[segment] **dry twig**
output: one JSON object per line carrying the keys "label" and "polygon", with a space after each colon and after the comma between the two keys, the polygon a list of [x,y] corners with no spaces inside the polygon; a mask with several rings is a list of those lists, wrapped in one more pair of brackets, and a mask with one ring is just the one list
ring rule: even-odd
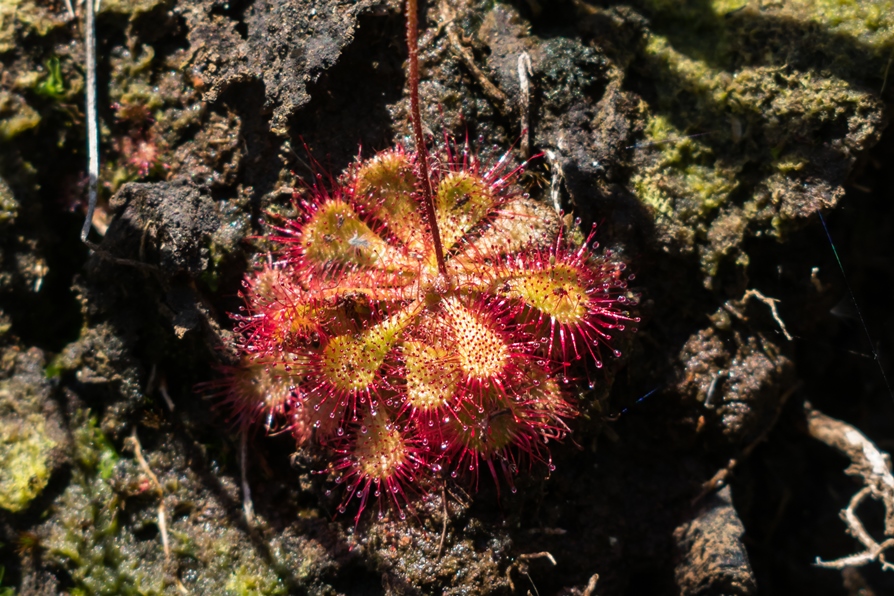
{"label": "dry twig", "polygon": [[[759,291],[754,289],[748,289],[745,293],[742,299],[737,303],[743,308],[750,298],[754,297],[768,306],[775,321],[776,321],[787,340],[792,341],[793,338],[788,331],[778,312],[776,304],[780,301],[777,299],[768,297],[764,295]],[[734,315],[741,320],[746,320],[746,317],[728,303],[723,306],[727,311]]]}
{"label": "dry twig", "polygon": [[599,578],[599,574],[598,573],[591,576],[585,589],[582,596],[594,596],[595,592]]}
{"label": "dry twig", "polygon": [[520,554],[515,561],[506,570],[506,576],[511,590],[515,592],[516,588],[512,578],[512,571],[516,570],[527,578],[534,590],[536,596],[539,596],[539,592],[529,572],[528,568],[527,561],[537,559],[544,558],[550,561],[553,566],[558,565],[552,554],[546,551],[542,551],[544,552]]}
{"label": "dry twig", "polygon": [[126,441],[132,450],[139,466],[152,482],[160,499],[158,508],[157,521],[161,537],[166,561],[170,558],[170,548],[167,530],[166,516],[164,504],[164,491],[162,486],[143,455],[141,445],[137,435],[137,429],[134,427],[132,434]]}
{"label": "dry twig", "polygon": [[99,162],[97,105],[95,19],[95,11],[94,0],[86,0],[86,31],[85,44],[86,66],[86,107],[88,146],[88,208],[85,220],[81,232],[81,240],[86,243],[90,230],[97,201]]}
{"label": "dry twig", "polygon": [[551,203],[557,213],[562,213],[561,196],[561,187],[564,180],[564,171],[558,156],[554,151],[547,149],[545,155],[550,167],[552,173],[551,177],[549,194]]}
{"label": "dry twig", "polygon": [[443,554],[446,541],[446,537],[448,524],[448,515],[447,498],[446,483],[442,487],[442,504],[443,508],[442,529],[436,560],[440,560]]}
{"label": "dry twig", "polygon": [[[864,565],[878,560],[884,570],[894,570],[894,565],[886,561],[884,551],[894,546],[894,477],[891,472],[889,455],[881,451],[864,435],[851,425],[828,416],[812,408],[808,402],[804,407],[807,421],[808,431],[811,436],[838,451],[850,459],[851,464],[844,472],[849,475],[859,477],[865,486],[854,495],[848,505],[841,513],[849,533],[864,546],[864,551],[832,561],[824,561],[817,557],[815,566],[834,569]],[[885,509],[885,524],[884,535],[888,538],[879,544],[866,530],[855,511],[867,496],[882,502]]]}
{"label": "dry twig", "polygon": [[520,104],[519,108],[520,114],[522,139],[521,144],[523,155],[527,160],[531,153],[530,116],[530,94],[531,88],[530,78],[533,74],[531,59],[527,52],[523,52],[519,55],[518,62],[518,73],[520,88]]}
{"label": "dry twig", "polygon": [[253,501],[251,495],[251,491],[247,473],[247,451],[248,433],[246,429],[242,429],[240,440],[240,461],[241,485],[243,496],[243,511],[245,516],[246,522],[250,527],[253,523]]}

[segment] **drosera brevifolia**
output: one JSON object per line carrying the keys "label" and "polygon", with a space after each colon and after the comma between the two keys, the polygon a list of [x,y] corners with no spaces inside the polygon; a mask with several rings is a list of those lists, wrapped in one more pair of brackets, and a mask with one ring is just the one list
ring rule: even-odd
{"label": "drosera brevifolia", "polygon": [[632,311],[637,296],[628,289],[625,265],[608,252],[598,253],[591,233],[585,238],[563,214],[523,193],[514,183],[526,164],[512,168],[508,152],[492,165],[483,164],[467,145],[427,144],[420,118],[417,1],[407,0],[408,75],[413,149],[399,146],[354,164],[336,180],[320,175],[293,200],[299,217],[275,221],[272,238],[281,247],[278,255],[243,280],[245,305],[235,317],[241,364],[226,371],[216,390],[231,408],[243,437],[254,424],[290,432],[299,444],[313,443],[332,455],[326,473],[344,490],[339,513],[357,500],[355,522],[374,496],[381,516],[389,502],[401,518],[414,497],[449,477],[477,485],[480,468],[514,490],[513,479],[521,469],[539,461],[552,470],[547,442],[564,438],[578,410],[572,395],[575,384],[602,366],[605,353],[621,356],[611,345],[614,334],[639,321]]}

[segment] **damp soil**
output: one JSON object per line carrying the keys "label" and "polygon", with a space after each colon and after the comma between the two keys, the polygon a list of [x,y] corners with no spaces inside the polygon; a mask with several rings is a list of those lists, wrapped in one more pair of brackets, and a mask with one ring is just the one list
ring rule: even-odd
{"label": "damp soil", "polygon": [[[813,565],[859,551],[838,515],[859,487],[843,471],[848,463],[806,434],[803,402],[857,426],[884,451],[894,449],[894,396],[883,375],[891,370],[894,276],[894,137],[886,129],[893,97],[894,14],[888,2],[635,1],[447,0],[424,2],[421,58],[423,119],[431,138],[466,138],[484,162],[533,159],[519,182],[526,192],[571,214],[634,273],[641,325],[615,339],[623,354],[572,391],[582,411],[565,443],[550,446],[555,471],[536,465],[520,474],[512,492],[482,476],[476,490],[460,480],[418,496],[406,521],[373,505],[358,523],[336,512],[341,496],[321,473],[326,457],[280,436],[250,435],[245,454],[255,520],[244,518],[239,434],[205,389],[234,358],[232,323],[243,274],[270,258],[267,218],[292,211],[292,199],[321,168],[335,176],[356,159],[399,144],[411,146],[401,5],[393,0],[104,0],[97,19],[102,191],[88,249],[77,238],[86,208],[83,24],[60,1],[0,0],[0,511],[0,594],[69,594],[881,594],[894,592],[894,580],[876,564],[836,572]],[[880,539],[882,512],[867,507],[864,521]],[[531,59],[527,102],[519,76],[521,55]],[[726,486],[705,484],[734,460]]]}

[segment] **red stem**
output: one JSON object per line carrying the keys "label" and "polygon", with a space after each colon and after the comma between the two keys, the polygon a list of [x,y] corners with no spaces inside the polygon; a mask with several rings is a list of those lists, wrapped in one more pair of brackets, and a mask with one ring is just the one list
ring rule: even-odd
{"label": "red stem", "polygon": [[418,175],[422,182],[422,188],[423,196],[439,270],[441,274],[446,276],[447,272],[439,230],[437,222],[431,182],[428,169],[428,159],[422,126],[419,102],[418,28],[418,13],[417,0],[407,0],[407,34],[411,117],[416,146]]}

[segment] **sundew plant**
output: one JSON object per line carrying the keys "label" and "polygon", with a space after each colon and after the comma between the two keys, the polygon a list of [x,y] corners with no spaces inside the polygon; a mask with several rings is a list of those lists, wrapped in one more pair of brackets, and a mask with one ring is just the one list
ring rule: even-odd
{"label": "sundew plant", "polygon": [[316,444],[332,455],[327,471],[344,492],[340,512],[356,499],[357,520],[371,498],[378,498],[380,515],[390,502],[401,517],[414,497],[447,476],[476,484],[482,467],[498,481],[513,485],[513,476],[534,461],[552,468],[547,442],[564,438],[577,411],[571,395],[576,383],[601,365],[615,333],[636,322],[624,264],[599,251],[552,208],[529,197],[515,185],[521,167],[512,168],[508,154],[491,165],[483,165],[474,153],[446,142],[428,149],[420,121],[416,1],[407,2],[410,96],[415,148],[397,147],[355,164],[335,180],[318,175],[314,183],[294,198],[299,217],[277,222],[272,238],[281,246],[277,257],[245,277],[243,311],[236,315],[241,364],[227,371],[224,400],[245,428],[255,423],[290,432],[299,444]]}

